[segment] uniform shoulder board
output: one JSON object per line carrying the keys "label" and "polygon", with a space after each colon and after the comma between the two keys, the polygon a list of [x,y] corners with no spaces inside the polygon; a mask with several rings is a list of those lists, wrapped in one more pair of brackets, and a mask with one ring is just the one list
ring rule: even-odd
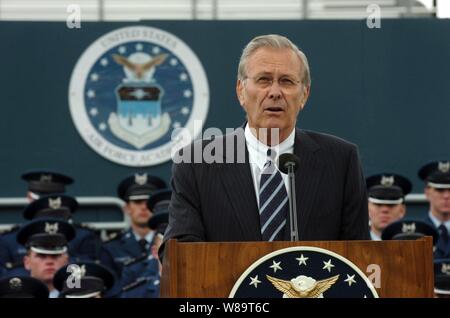
{"label": "uniform shoulder board", "polygon": [[20,226],[19,225],[15,225],[10,228],[2,231],[0,231],[0,234],[6,234],[19,230]]}
{"label": "uniform shoulder board", "polygon": [[121,231],[119,232],[115,232],[109,235],[108,238],[102,243],[106,243],[117,240],[118,239],[122,238],[123,234],[124,236],[125,231]]}
{"label": "uniform shoulder board", "polygon": [[23,265],[23,261],[19,261],[15,262],[6,262],[4,265],[5,268],[9,270],[14,269],[20,267],[24,266]]}
{"label": "uniform shoulder board", "polygon": [[137,263],[147,259],[150,256],[146,253],[143,253],[142,255],[135,258],[132,258],[125,262],[124,264],[125,268],[126,266],[130,266]]}
{"label": "uniform shoulder board", "polygon": [[148,282],[148,278],[146,277],[140,277],[133,282],[123,287],[121,291],[124,292],[128,291],[135,288],[147,283]]}
{"label": "uniform shoulder board", "polygon": [[91,230],[95,230],[94,228],[86,224],[82,223],[76,223],[72,224],[72,225],[77,228],[81,228]]}

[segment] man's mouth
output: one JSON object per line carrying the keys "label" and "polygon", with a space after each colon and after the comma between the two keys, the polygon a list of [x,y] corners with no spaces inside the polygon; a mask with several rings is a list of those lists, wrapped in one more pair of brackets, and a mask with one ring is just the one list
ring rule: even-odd
{"label": "man's mouth", "polygon": [[265,111],[274,112],[281,112],[285,110],[281,107],[275,106],[271,106],[273,107],[268,107],[264,109]]}

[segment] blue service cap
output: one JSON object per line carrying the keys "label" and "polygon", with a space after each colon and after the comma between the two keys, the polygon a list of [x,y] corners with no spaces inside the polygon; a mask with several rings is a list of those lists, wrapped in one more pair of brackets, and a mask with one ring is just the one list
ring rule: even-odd
{"label": "blue service cap", "polygon": [[149,228],[154,229],[152,230],[157,230],[163,233],[168,222],[169,213],[168,210],[171,198],[172,192],[170,189],[164,189],[154,193],[147,201],[147,206],[149,210],[153,212],[153,216],[149,219],[148,224]]}
{"label": "blue service cap", "polygon": [[446,160],[442,161],[436,161],[429,163],[425,165],[419,170],[418,174],[421,179],[427,182],[428,186],[439,189],[450,189],[450,161]]}
{"label": "blue service cap", "polygon": [[412,183],[405,177],[398,174],[390,173],[383,173],[370,176],[366,179],[366,183],[368,191],[369,201],[370,202],[378,204],[400,204],[404,202],[404,197],[411,192],[412,188]]}
{"label": "blue service cap", "polygon": [[383,230],[381,236],[382,240],[414,240],[420,238],[424,236],[433,236],[433,245],[435,245],[439,237],[438,231],[430,225],[422,221],[418,220],[400,220],[389,225]]}
{"label": "blue service cap", "polygon": [[435,288],[434,290],[436,294],[446,295],[450,295],[450,259],[446,258],[448,259],[438,259],[434,260],[434,270],[435,284]]}
{"label": "blue service cap", "polygon": [[136,174],[129,176],[120,182],[117,191],[118,195],[121,199],[125,201],[146,200],[150,197],[150,195],[156,191],[161,189],[166,188],[166,184],[161,178],[143,173],[136,173]]}
{"label": "blue service cap", "polygon": [[[60,292],[60,296],[67,298],[91,298],[101,296],[109,290],[111,289],[115,282],[115,276],[109,269],[102,265],[92,262],[76,262],[78,263],[69,264],[63,267],[56,272],[53,281],[54,287]],[[79,279],[77,286],[76,282],[75,279]]]}
{"label": "blue service cap", "polygon": [[75,236],[75,228],[67,222],[60,219],[52,218],[38,218],[28,223],[19,230],[16,239],[18,243],[23,245],[28,249],[41,254],[49,254],[53,255],[66,253],[68,242],[72,240]]}
{"label": "blue service cap", "polygon": [[35,278],[24,276],[15,276],[11,277],[0,279],[0,298],[48,298],[49,294],[49,290],[45,284],[39,280]]}
{"label": "blue service cap", "polygon": [[75,198],[65,195],[54,194],[42,197],[36,200],[31,203],[24,209],[23,213],[23,217],[29,220],[34,219],[40,217],[44,217],[70,219],[72,215],[77,209],[79,205]]}
{"label": "blue service cap", "polygon": [[24,173],[21,177],[24,181],[28,182],[28,190],[32,192],[40,195],[44,194],[59,193],[65,193],[65,186],[73,183],[75,181],[70,177],[58,172],[47,170],[35,170]]}

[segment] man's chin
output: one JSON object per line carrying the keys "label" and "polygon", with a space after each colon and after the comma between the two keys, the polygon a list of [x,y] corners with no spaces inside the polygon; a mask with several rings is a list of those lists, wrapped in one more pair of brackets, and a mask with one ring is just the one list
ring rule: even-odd
{"label": "man's chin", "polygon": [[47,271],[42,275],[42,279],[41,280],[45,282],[52,282],[56,271]]}
{"label": "man's chin", "polygon": [[148,226],[148,221],[146,222],[140,223],[136,223],[137,226],[141,228],[147,228]]}

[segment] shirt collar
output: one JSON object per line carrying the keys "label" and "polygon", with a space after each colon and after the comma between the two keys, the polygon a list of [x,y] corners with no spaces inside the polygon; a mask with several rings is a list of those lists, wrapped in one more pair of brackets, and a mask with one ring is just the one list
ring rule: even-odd
{"label": "shirt collar", "polygon": [[381,239],[381,237],[376,234],[372,231],[370,231],[370,235],[372,240],[375,241],[380,241]]}
{"label": "shirt collar", "polygon": [[58,298],[59,296],[59,291],[57,289],[53,289],[53,290],[49,292],[49,298]]}
{"label": "shirt collar", "polygon": [[[250,129],[248,123],[245,127],[245,138],[249,154],[250,163],[256,164],[260,169],[262,169],[267,160],[267,151],[270,147],[263,143],[258,140],[253,134]],[[282,142],[278,145],[272,148],[276,151],[277,157],[281,154],[287,152],[293,152],[293,148],[295,141],[295,127],[288,137]]]}
{"label": "shirt collar", "polygon": [[[148,243],[152,243],[153,238],[154,234],[154,231],[150,231],[144,238]],[[132,231],[134,236],[136,240],[136,241],[140,241],[141,239],[141,238],[138,234],[133,231]]]}
{"label": "shirt collar", "polygon": [[435,217],[431,212],[430,210],[428,214],[429,216],[429,217],[437,229],[441,224],[444,224],[448,231],[449,233],[450,231],[450,220],[445,222],[442,222]]}

